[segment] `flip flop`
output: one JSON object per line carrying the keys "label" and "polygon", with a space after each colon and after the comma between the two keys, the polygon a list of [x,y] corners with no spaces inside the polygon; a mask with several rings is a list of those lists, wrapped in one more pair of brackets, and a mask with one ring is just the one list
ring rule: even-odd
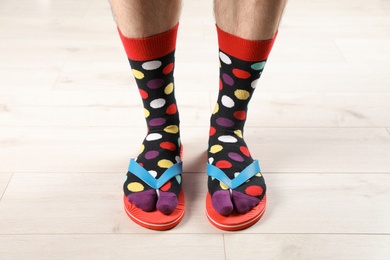
{"label": "flip flop", "polygon": [[[180,223],[184,215],[185,209],[185,199],[183,190],[181,190],[178,197],[178,204],[175,210],[170,214],[166,215],[157,210],[150,212],[146,212],[138,208],[129,201],[124,194],[124,207],[127,214],[134,222],[148,229],[157,230],[161,231],[171,229]],[[157,190],[163,186],[167,182],[172,178],[182,173],[182,162],[177,163],[168,168],[157,180],[147,171],[133,159],[131,159],[128,169],[133,174],[141,179],[151,187]]]}
{"label": "flip flop", "polygon": [[[266,196],[264,196],[260,203],[251,210],[245,214],[240,214],[235,211],[231,214],[227,216],[224,216],[218,213],[213,207],[210,193],[207,193],[206,200],[206,211],[207,217],[212,225],[220,229],[228,231],[236,231],[244,229],[249,227],[258,222],[264,213],[266,206]],[[236,188],[258,173],[261,172],[258,160],[256,160],[248,166],[239,174],[234,179],[230,179],[222,170],[210,164],[207,164],[207,175],[211,177],[215,178],[222,182],[231,189],[235,189]]]}

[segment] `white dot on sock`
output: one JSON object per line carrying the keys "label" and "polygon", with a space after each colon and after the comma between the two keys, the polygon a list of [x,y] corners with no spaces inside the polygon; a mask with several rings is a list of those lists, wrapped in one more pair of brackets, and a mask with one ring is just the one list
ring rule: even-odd
{"label": "white dot on sock", "polygon": [[219,137],[218,136],[218,140],[225,143],[236,143],[237,141],[238,140],[234,137],[229,135],[223,135]]}
{"label": "white dot on sock", "polygon": [[148,135],[147,135],[146,139],[147,141],[151,141],[158,140],[162,138],[162,135],[157,133],[153,133]]}
{"label": "white dot on sock", "polygon": [[234,104],[233,98],[232,100],[229,96],[225,95],[223,97],[222,95],[221,101],[224,106],[230,108],[234,107],[235,103]]}
{"label": "white dot on sock", "polygon": [[161,61],[155,60],[151,61],[145,62],[142,64],[142,68],[146,70],[153,70],[158,68],[162,65]]}
{"label": "white dot on sock", "polygon": [[252,80],[251,86],[254,90],[255,89],[258,81],[258,79],[257,79],[253,81]]}
{"label": "white dot on sock", "polygon": [[223,52],[219,52],[219,56],[222,62],[226,64],[230,64],[232,63],[230,58],[224,53]]}
{"label": "white dot on sock", "polygon": [[157,99],[156,99],[152,101],[151,100],[150,106],[155,109],[160,108],[164,106],[166,102],[165,99],[161,98]]}

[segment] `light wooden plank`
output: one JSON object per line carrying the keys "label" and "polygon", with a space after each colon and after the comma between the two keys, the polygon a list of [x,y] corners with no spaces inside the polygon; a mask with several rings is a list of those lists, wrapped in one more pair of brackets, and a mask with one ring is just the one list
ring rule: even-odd
{"label": "light wooden plank", "polygon": [[[304,174],[292,173],[276,174],[264,173],[268,190],[268,199],[266,212],[260,221],[250,228],[240,232],[240,234],[276,234],[280,233],[303,234],[390,234],[390,222],[388,218],[390,211],[387,201],[390,192],[387,188],[390,182],[390,174],[317,174]],[[190,195],[192,208],[189,221],[198,227],[196,232],[222,232],[209,224],[204,215],[205,195],[207,191],[205,175],[188,174],[184,180],[192,184],[186,192]]]}
{"label": "light wooden plank", "polygon": [[[55,85],[55,89],[65,90],[70,91],[87,90],[91,91],[98,90],[111,91],[126,90],[130,88],[130,84],[134,85],[134,80],[131,73],[130,67],[125,61],[125,57],[122,53],[123,59],[123,62],[98,62],[94,61],[76,62],[67,62],[64,66]],[[93,56],[93,53],[89,54]]]}
{"label": "light wooden plank", "polygon": [[254,234],[250,235],[246,234],[224,234],[227,260],[239,259],[241,260],[259,258],[267,260],[270,259],[289,259],[293,260],[312,259],[344,259],[346,260],[387,259],[390,254],[390,249],[388,246],[390,239],[390,235],[325,235],[309,234],[305,235],[287,234]]}
{"label": "light wooden plank", "polygon": [[390,168],[390,139],[384,128],[378,129],[364,128],[353,128],[291,129],[285,129],[287,132],[281,129],[254,129],[248,128],[246,132],[247,138],[246,139],[253,155],[261,161],[263,171],[276,172],[304,172],[311,173],[315,172],[320,173],[344,172],[349,173],[388,173]]}
{"label": "light wooden plank", "polygon": [[[260,221],[255,225],[239,233],[268,234],[288,233],[295,234],[316,234],[320,233],[329,234],[390,234],[390,222],[388,218],[390,211],[387,201],[390,192],[386,189],[390,180],[390,174],[374,174],[370,175],[353,173],[349,174],[304,174],[292,173],[276,174],[264,173],[268,190],[268,199],[266,212]],[[196,232],[222,232],[212,227],[204,217],[204,201],[207,190],[206,183],[206,176],[191,174],[184,177],[195,187],[190,186],[189,195],[195,199],[191,200],[194,210],[189,218],[197,228]]]}
{"label": "light wooden plank", "polygon": [[133,103],[137,102],[137,104],[141,109],[141,99],[136,96],[139,93],[135,86],[129,86],[127,90],[121,91],[86,91],[78,90],[79,91],[55,90],[6,90],[2,91],[2,95],[0,97],[0,103],[5,107],[100,107],[126,107],[130,109],[136,106]]}
{"label": "light wooden plank", "polygon": [[390,234],[390,222],[388,218],[390,211],[390,207],[387,202],[390,192],[387,187],[390,182],[390,174],[360,174],[356,173],[344,174],[340,173],[334,174],[287,174],[265,174],[268,186],[268,210],[259,224],[247,231],[251,233],[334,233],[341,234],[348,233],[357,234],[361,233],[368,234]]}
{"label": "light wooden plank", "polygon": [[[23,127],[2,127],[0,139],[4,145],[0,147],[0,155],[2,159],[1,170],[7,172],[123,172],[127,167],[129,158],[136,156],[146,132],[145,127]],[[255,128],[247,127],[245,134],[245,139],[251,150],[252,156],[260,160],[263,172],[301,172],[314,173],[350,172],[363,173],[386,173],[390,168],[390,137],[385,128],[288,128],[284,129],[276,128]],[[188,127],[182,126],[181,131],[182,141],[184,145],[184,168],[186,172],[205,172],[206,153],[208,137],[208,127]]]}
{"label": "light wooden plank", "polygon": [[[155,232],[141,227],[130,220],[123,209],[123,195],[122,186],[125,173],[16,173],[13,178],[0,204],[0,235],[11,234],[109,234],[117,233],[134,234],[142,233],[155,234]],[[184,187],[186,198],[186,213],[181,223],[168,233],[191,233],[215,232],[214,228],[208,223],[204,214],[204,205],[203,200],[205,192],[198,199],[194,195],[198,196],[199,189],[206,187],[205,174],[184,174]],[[198,182],[199,178],[203,181]]]}
{"label": "light wooden plank", "polygon": [[[249,106],[247,125],[251,127],[351,127],[385,127],[390,121],[390,105],[388,101],[390,98],[390,93],[336,93],[328,92],[324,93],[318,92],[280,93],[264,92],[254,94]],[[215,104],[217,93],[215,92],[210,95],[210,103]]]}
{"label": "light wooden plank", "polygon": [[[298,63],[286,60],[282,57],[278,58],[278,48],[268,62],[256,89],[255,97],[262,96],[269,92],[280,92],[287,96],[292,92],[314,92],[328,93],[334,95],[337,93],[344,95],[348,93],[352,94],[351,98],[354,98],[355,93],[363,94],[368,93],[380,95],[378,92],[389,92],[390,80],[387,68],[381,63],[367,63],[363,65],[359,63],[323,63],[319,62],[315,64],[311,63]],[[364,73],[360,72],[364,66]]]}
{"label": "light wooden plank", "polygon": [[124,172],[127,167],[129,159],[136,156],[146,132],[146,128],[124,128],[120,127],[108,128],[93,128],[89,127],[75,128],[39,128],[1,128],[0,140],[4,145],[0,146],[0,155],[2,159],[1,171],[12,171],[19,172],[23,171],[34,172]]}
{"label": "light wooden plank", "polygon": [[46,90],[51,89],[53,85],[56,81],[59,74],[62,66],[62,62],[57,61],[53,62],[44,62],[38,61],[33,63],[25,61],[14,62],[14,59],[10,57],[11,58],[4,57],[0,51],[0,54],[4,60],[0,62],[0,90],[5,91],[18,89],[23,90],[23,89],[34,90]]}
{"label": "light wooden plank", "polygon": [[142,228],[131,224],[123,209],[121,185],[124,175],[116,173],[108,174],[65,173],[59,174],[51,173],[15,174],[0,204],[1,220],[1,234],[45,234],[70,233],[74,234],[89,233],[104,233],[143,232]]}
{"label": "light wooden plank", "polygon": [[[390,228],[388,199],[390,192],[388,188],[390,181],[390,174],[301,174],[295,173],[273,174],[264,173],[268,187],[268,209],[260,222],[242,233],[280,233],[369,234],[390,234]],[[126,215],[122,207],[122,182],[124,174],[113,173],[15,173],[0,204],[0,234],[69,234],[154,233],[133,223]],[[187,204],[186,214],[182,222],[169,233],[213,233],[220,233],[221,231],[213,227],[208,221],[205,215],[205,198],[207,190],[207,176],[203,173],[184,174],[183,178]]]}
{"label": "light wooden plank", "polygon": [[[35,102],[32,98],[37,95],[28,98],[24,95],[17,97],[17,94],[12,94],[14,102],[19,103],[24,102],[32,106],[15,106],[11,103],[7,102],[0,108],[6,113],[0,113],[0,126],[96,126],[108,126],[112,127],[125,126],[145,126],[145,121],[143,113],[142,102],[137,92],[135,97],[135,91],[127,93],[120,92],[115,95],[107,94],[107,100],[104,99],[104,91],[98,95],[94,94],[88,97],[88,94],[84,93],[85,100],[80,99],[80,97],[73,98],[77,93],[77,91],[63,96],[59,93],[53,95],[53,100],[51,100],[51,94],[47,94],[40,98]],[[209,111],[209,96],[198,92],[178,93],[178,107],[181,117],[181,126],[208,126],[211,113],[204,113],[204,111]],[[47,100],[42,101],[42,107],[38,102],[47,96]],[[60,100],[58,105],[55,104],[56,100]],[[183,96],[187,97],[185,99],[181,98]]]}
{"label": "light wooden plank", "polygon": [[[245,139],[251,151],[252,156],[260,160],[262,170],[266,172],[275,172],[282,173],[286,172],[329,173],[335,172],[378,173],[385,173],[389,172],[390,166],[390,140],[389,135],[385,128],[264,128],[248,127],[245,131]],[[189,153],[194,156],[184,158],[192,165],[187,169],[192,172],[205,172],[204,162],[207,139],[207,128],[203,130],[188,130],[186,128],[182,130],[183,137],[183,141],[186,147],[184,153],[186,157]],[[199,142],[193,140],[204,140]]]}
{"label": "light wooden plank", "polygon": [[135,234],[109,235],[31,235],[11,236],[13,235],[0,236],[0,254],[3,259],[35,259],[39,260],[64,259],[142,259],[148,260],[157,259],[167,260],[178,259],[213,259],[220,260],[225,259],[223,239],[221,235],[168,234],[156,234],[151,235]]}
{"label": "light wooden plank", "polygon": [[388,62],[390,59],[390,35],[389,33],[387,39],[369,39],[365,38],[357,39],[340,39],[336,40],[337,45],[341,50],[343,54],[346,58],[348,62],[353,62],[361,64],[365,64],[367,62]]}
{"label": "light wooden plank", "polygon": [[[274,48],[275,48],[270,56],[270,59],[273,59],[275,54],[275,60],[279,61],[282,60],[285,62],[287,61],[297,63],[314,63],[314,64],[319,62],[324,63],[345,62],[345,58],[339,50],[337,44],[331,39],[306,38],[303,42],[302,36],[298,35],[294,37],[287,38],[281,31],[277,41],[275,41]],[[280,57],[284,57],[283,59]]]}
{"label": "light wooden plank", "polygon": [[[277,92],[255,93],[249,108],[248,115],[248,126],[265,127],[386,127],[390,121],[390,103],[390,93],[328,93],[306,92],[283,93]],[[125,96],[130,98],[126,101],[123,97],[118,97],[124,92],[119,92],[117,97],[113,96],[113,100],[104,101],[104,92],[100,92],[101,97],[88,97],[83,106],[63,106],[68,102],[64,99],[61,106],[54,105],[55,100],[61,98],[57,93],[53,95],[53,101],[46,101],[42,103],[52,103],[52,106],[17,106],[5,104],[3,109],[7,113],[0,113],[0,126],[130,126],[145,126],[139,95],[130,97],[130,92]],[[215,104],[217,93],[213,92],[209,97],[206,93],[194,92],[180,92],[177,97],[181,118],[182,126],[208,126],[212,108]],[[71,95],[63,96],[69,99],[69,104],[76,103],[70,99]],[[115,99],[120,101],[120,106],[113,104]],[[25,101],[33,105],[34,101]],[[81,102],[80,98],[76,98]]]}

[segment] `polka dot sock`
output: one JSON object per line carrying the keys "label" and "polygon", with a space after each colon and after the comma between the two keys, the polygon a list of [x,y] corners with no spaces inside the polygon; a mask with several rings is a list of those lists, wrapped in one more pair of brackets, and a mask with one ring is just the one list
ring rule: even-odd
{"label": "polka dot sock", "polygon": [[[158,178],[170,167],[180,161],[180,148],[179,117],[174,92],[174,79],[173,75],[174,67],[174,54],[176,39],[178,25],[172,29],[164,33],[146,38],[137,39],[127,38],[119,31],[134,76],[136,80],[143,103],[148,132],[141,146],[141,150],[135,161],[148,171],[153,177]],[[147,212],[158,210],[167,215],[173,212],[178,203],[178,198],[181,188],[181,175],[177,175],[165,184],[158,191],[147,185],[143,180],[128,172],[126,178],[123,188],[128,200],[137,207]]]}
{"label": "polka dot sock", "polygon": [[[212,115],[211,120],[208,154],[208,163],[213,165],[222,170],[230,179],[234,178],[249,165],[253,162],[248,147],[243,138],[244,125],[247,117],[247,109],[248,105],[267,60],[269,54],[272,48],[276,35],[273,39],[262,41],[255,41],[243,39],[223,31],[217,27],[219,47],[220,69],[220,82],[218,99]],[[265,195],[266,187],[263,176],[259,173],[232,191],[222,182],[217,179],[209,177],[208,182],[208,188],[212,198],[212,204],[215,210],[222,215],[228,215],[232,213],[234,209],[239,213],[243,214],[249,211],[257,205]]]}

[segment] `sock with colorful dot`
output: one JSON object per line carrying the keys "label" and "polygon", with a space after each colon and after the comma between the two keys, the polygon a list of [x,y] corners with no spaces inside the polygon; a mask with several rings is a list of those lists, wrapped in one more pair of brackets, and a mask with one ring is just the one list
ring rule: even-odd
{"label": "sock with colorful dot", "polygon": [[[157,35],[145,38],[127,38],[118,30],[132,69],[143,103],[148,132],[144,140],[136,162],[149,172],[151,175],[157,179],[171,166],[181,161],[180,154],[181,149],[179,127],[179,117],[174,92],[174,79],[173,75],[174,67],[174,55],[178,25],[168,31]],[[126,178],[123,188],[128,200],[136,206],[144,211],[149,212],[157,210],[167,215],[173,212],[178,204],[178,198],[181,188],[181,175],[177,175],[166,183],[157,191],[129,171],[126,176]]]}
{"label": "sock with colorful dot", "polygon": [[[226,32],[217,27],[219,48],[220,65],[220,78],[219,93],[217,101],[211,120],[208,155],[208,163],[220,169],[232,180],[249,165],[254,161],[251,156],[248,148],[243,138],[244,125],[246,120],[248,104],[254,91],[274,42],[276,36],[270,40],[260,41],[247,40],[233,35]],[[231,214],[234,210],[239,213],[244,214],[259,204],[266,192],[266,186],[263,177],[260,172],[238,187],[232,190],[224,183],[213,177],[209,177],[208,182],[208,187],[214,209],[220,214],[225,216]]]}

